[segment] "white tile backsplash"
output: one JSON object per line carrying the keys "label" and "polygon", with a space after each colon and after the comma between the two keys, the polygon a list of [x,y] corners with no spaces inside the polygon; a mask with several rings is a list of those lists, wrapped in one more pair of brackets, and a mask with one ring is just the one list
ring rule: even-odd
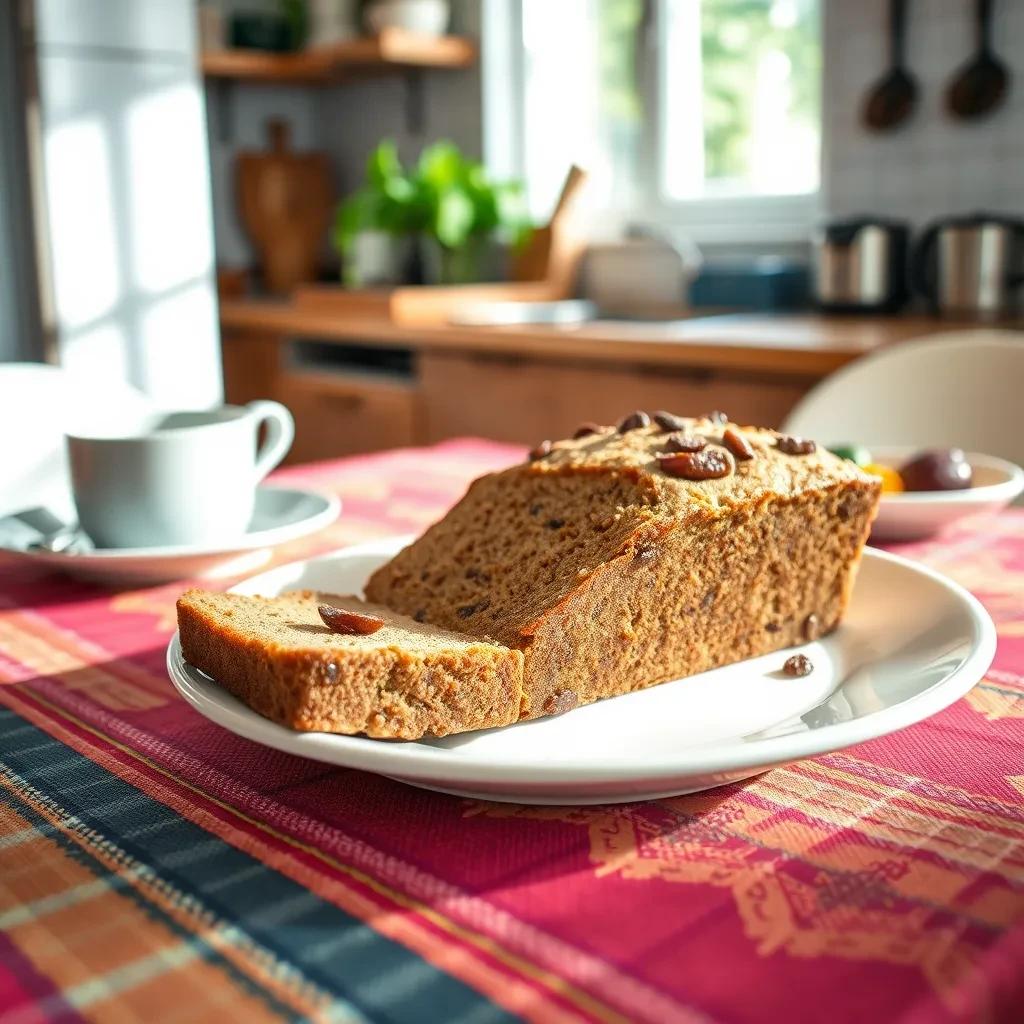
{"label": "white tile backsplash", "polygon": [[865,131],[859,120],[864,96],[888,65],[888,0],[824,0],[823,207],[831,218],[866,212],[907,219],[918,226],[940,216],[984,208],[1024,214],[1024,1],[997,0],[994,39],[996,52],[1007,65],[1014,80],[1003,107],[981,122],[960,122],[950,119],[943,108],[947,84],[975,49],[974,3],[969,0],[910,0],[907,62],[919,85],[918,106],[911,120],[890,134],[878,135]]}

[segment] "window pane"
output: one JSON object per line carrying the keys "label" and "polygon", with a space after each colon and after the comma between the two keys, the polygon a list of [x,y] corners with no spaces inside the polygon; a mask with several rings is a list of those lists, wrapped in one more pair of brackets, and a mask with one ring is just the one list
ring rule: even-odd
{"label": "window pane", "polygon": [[595,197],[607,204],[622,204],[629,199],[634,178],[641,124],[641,110],[636,77],[636,41],[643,5],[642,0],[523,0],[524,96],[523,100],[525,167],[531,213],[542,220],[549,215],[571,162],[579,163],[595,176]]}
{"label": "window pane", "polygon": [[820,118],[820,51],[819,0],[668,0],[662,6],[664,18],[663,188],[670,198],[682,200],[749,195],[806,194],[817,190],[819,182]]}

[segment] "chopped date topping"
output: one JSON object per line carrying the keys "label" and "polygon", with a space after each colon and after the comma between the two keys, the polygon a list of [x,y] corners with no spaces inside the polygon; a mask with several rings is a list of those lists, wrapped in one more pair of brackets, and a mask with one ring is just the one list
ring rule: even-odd
{"label": "chopped date topping", "polygon": [[529,452],[529,457],[530,461],[536,461],[545,457],[551,453],[552,449],[552,442],[546,439]]}
{"label": "chopped date topping", "polygon": [[796,654],[787,659],[783,666],[783,670],[786,675],[794,677],[803,677],[808,675],[813,671],[814,667],[809,658],[805,655],[801,654]]}
{"label": "chopped date topping", "polygon": [[698,452],[682,452],[659,456],[658,460],[661,468],[667,475],[695,481],[726,477],[732,472],[732,463],[724,451],[713,448],[706,448]]}
{"label": "chopped date topping", "polygon": [[799,437],[784,435],[780,435],[776,442],[776,447],[785,454],[790,455],[802,455],[811,454],[816,451],[816,443],[812,440]]}
{"label": "chopped date topping", "polygon": [[838,519],[843,522],[849,521],[855,515],[857,500],[851,496],[846,496],[839,502],[836,512]]}
{"label": "chopped date topping", "polygon": [[564,713],[573,709],[578,706],[579,700],[578,696],[571,688],[552,693],[545,701],[542,707],[544,713],[550,715]]}
{"label": "chopped date topping", "polygon": [[659,553],[659,547],[653,540],[645,540],[637,544],[633,556],[634,560],[646,564],[654,561]]}
{"label": "chopped date topping", "polygon": [[592,422],[587,422],[580,425],[573,434],[573,439],[578,439],[602,432],[603,427]]}
{"label": "chopped date topping", "polygon": [[415,613],[413,617],[416,622],[423,623],[426,618],[426,610],[420,607]]}
{"label": "chopped date topping", "polygon": [[723,443],[736,459],[743,461],[753,459],[755,452],[748,439],[740,432],[728,427],[723,434]]}
{"label": "chopped date topping", "polygon": [[465,619],[479,612],[487,609],[490,604],[490,600],[485,598],[472,604],[459,607],[456,611],[459,617]]}
{"label": "chopped date topping", "polygon": [[319,604],[318,611],[321,619],[331,630],[340,634],[351,635],[370,635],[383,627],[385,621],[378,617],[354,612],[326,604]]}
{"label": "chopped date topping", "polygon": [[559,529],[565,525],[565,520],[558,518],[551,518],[545,524],[547,528],[554,530]]}
{"label": "chopped date topping", "polygon": [[771,633],[775,633],[780,631],[781,627],[777,622],[770,622],[765,625],[765,630]]}
{"label": "chopped date topping", "polygon": [[650,418],[647,413],[641,410],[637,410],[624,418],[619,424],[617,429],[619,433],[625,433],[637,429],[648,427],[650,424]]}
{"label": "chopped date topping", "polygon": [[664,411],[656,411],[652,417],[654,422],[664,431],[675,431],[685,429],[686,423],[685,419],[674,414]]}
{"label": "chopped date topping", "polygon": [[695,435],[689,435],[679,432],[670,435],[665,441],[665,446],[668,452],[697,452],[703,450],[707,445],[707,440],[703,437]]}

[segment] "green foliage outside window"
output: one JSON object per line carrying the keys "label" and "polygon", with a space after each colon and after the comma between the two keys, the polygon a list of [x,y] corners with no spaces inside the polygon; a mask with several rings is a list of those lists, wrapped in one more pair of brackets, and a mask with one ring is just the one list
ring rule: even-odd
{"label": "green foliage outside window", "polygon": [[[774,51],[785,55],[790,61],[790,119],[815,125],[819,117],[820,63],[819,0],[664,0],[665,4],[700,3],[705,175],[707,179],[745,179],[749,172],[757,67],[762,58]],[[593,0],[596,17],[601,125],[617,182],[633,178],[643,113],[637,58],[643,52],[640,43],[644,0]],[[685,58],[670,52],[663,57],[670,61]]]}
{"label": "green foliage outside window", "polygon": [[817,121],[819,106],[820,44],[816,0],[784,0],[795,16],[773,25],[773,0],[703,0],[701,7],[701,41],[703,61],[705,157],[706,178],[745,178],[750,159],[749,154],[756,79],[753,70],[763,56],[775,50],[786,54],[791,62],[792,114],[795,120]]}

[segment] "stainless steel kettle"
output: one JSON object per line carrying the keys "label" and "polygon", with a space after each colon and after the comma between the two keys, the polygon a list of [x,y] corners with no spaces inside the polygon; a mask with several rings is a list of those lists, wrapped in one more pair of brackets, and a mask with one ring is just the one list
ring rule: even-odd
{"label": "stainless steel kettle", "polygon": [[995,321],[1015,311],[1019,286],[1023,283],[1022,262],[1024,258],[1024,220],[988,213],[977,213],[938,221],[927,228],[916,244],[910,265],[914,289],[928,299],[934,311],[942,315]]}
{"label": "stainless steel kettle", "polygon": [[891,312],[899,308],[907,299],[906,265],[909,231],[905,223],[868,217],[862,217],[826,225],[814,238],[815,272],[815,296],[821,308],[831,311]]}

